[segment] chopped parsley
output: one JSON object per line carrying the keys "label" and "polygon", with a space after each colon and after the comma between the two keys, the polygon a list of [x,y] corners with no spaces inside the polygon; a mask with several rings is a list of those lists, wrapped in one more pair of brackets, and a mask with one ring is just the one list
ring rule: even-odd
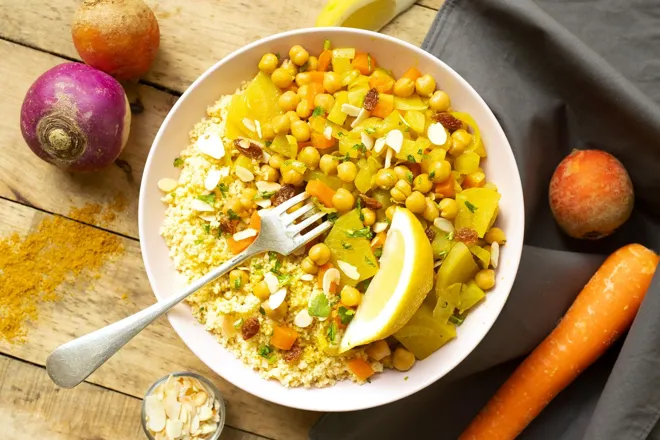
{"label": "chopped parsley", "polygon": [[410,185],[411,184],[413,183],[413,176],[412,172],[408,172],[410,171],[406,172],[406,179]]}
{"label": "chopped parsley", "polygon": [[288,274],[284,274],[280,275],[277,275],[280,287],[284,286],[288,284],[292,281],[292,275]]}
{"label": "chopped parsley", "polygon": [[217,186],[221,193],[223,198],[226,198],[228,190],[229,190],[228,186],[224,183],[221,183],[217,185]]}
{"label": "chopped parsley", "polygon": [[326,218],[329,221],[333,223],[338,219],[338,213],[334,212],[330,212]]}
{"label": "chopped parsley", "polygon": [[215,193],[211,193],[207,195],[198,195],[197,198],[198,199],[210,205],[213,205],[216,199],[216,197]]}
{"label": "chopped parsley", "polygon": [[373,252],[376,257],[379,258],[382,256],[382,248],[378,248],[373,251]]}
{"label": "chopped parsley", "polygon": [[429,175],[429,179],[433,180],[432,179],[435,177],[435,173],[433,170]]}
{"label": "chopped parsley", "polygon": [[474,213],[478,208],[474,205],[468,201],[465,201],[465,206],[469,209],[471,213]]}
{"label": "chopped parsley", "polygon": [[364,259],[365,263],[369,265],[369,266],[376,267],[376,265],[369,257],[365,256]]}
{"label": "chopped parsley", "polygon": [[407,381],[409,378],[409,376],[405,376],[404,379],[404,381]]}
{"label": "chopped parsley", "polygon": [[343,248],[349,250],[353,249],[352,245],[343,241],[342,240],[341,244]]}
{"label": "chopped parsley", "polygon": [[448,320],[452,323],[458,325],[460,325],[464,322],[464,318],[460,316],[452,315],[451,315]]}
{"label": "chopped parsley", "polygon": [[265,310],[261,305],[259,309],[260,314],[265,315],[266,313],[265,314]]}
{"label": "chopped parsley", "polygon": [[277,253],[272,251],[270,251],[269,253],[268,251],[269,261],[272,262],[278,259]]}
{"label": "chopped parsley", "polygon": [[331,309],[327,298],[324,293],[318,293],[312,300],[308,308],[308,312],[310,316],[323,317],[329,317]]}
{"label": "chopped parsley", "polygon": [[267,147],[271,147],[270,146],[272,143],[272,141],[268,140],[265,141],[265,146]]}
{"label": "chopped parsley", "polygon": [[174,159],[173,164],[174,167],[179,168],[183,166],[184,162],[180,157],[178,157]]}
{"label": "chopped parsley", "polygon": [[227,213],[229,217],[230,220],[239,220],[242,218],[232,210],[230,208]]}
{"label": "chopped parsley", "polygon": [[362,293],[365,293],[369,286],[372,280],[372,278],[368,278],[370,279],[366,279],[356,284],[356,288]]}
{"label": "chopped parsley", "polygon": [[313,110],[311,117],[312,116],[323,116],[325,115],[325,111],[322,107],[318,106]]}
{"label": "chopped parsley", "polygon": [[417,153],[419,155],[423,155],[423,150],[421,149],[419,149]]}
{"label": "chopped parsley", "polygon": [[258,354],[262,357],[266,359],[270,362],[274,362],[275,358],[275,354],[273,352],[273,348],[268,345],[261,345],[258,350]]}
{"label": "chopped parsley", "polygon": [[309,68],[309,62],[305,62],[301,67],[300,65],[299,72],[304,72],[308,70]]}
{"label": "chopped parsley", "polygon": [[371,239],[373,235],[370,228],[368,227],[364,227],[364,228],[349,230],[346,231],[346,235],[350,238],[364,238]]}
{"label": "chopped parsley", "polygon": [[372,134],[376,132],[376,129],[375,128],[371,128],[367,127],[369,128],[365,128],[365,132],[368,134]]}
{"label": "chopped parsley", "polygon": [[265,199],[269,199],[270,198],[278,192],[276,191],[260,191],[262,192],[258,192],[253,198],[253,200]]}
{"label": "chopped parsley", "polygon": [[360,144],[355,144],[352,148],[362,153],[366,153],[366,146],[362,143],[358,143]]}
{"label": "chopped parsley", "polygon": [[450,241],[454,239],[454,232],[451,232],[446,235],[447,240],[451,240]]}
{"label": "chopped parsley", "polygon": [[263,267],[263,265],[256,263],[258,264],[253,264],[253,268],[257,270],[262,269]]}
{"label": "chopped parsley", "polygon": [[341,131],[337,132],[337,137],[345,136],[346,135],[342,132]]}
{"label": "chopped parsley", "polygon": [[445,250],[446,251],[442,251],[438,254],[438,258],[444,258],[446,256],[448,252]]}
{"label": "chopped parsley", "polygon": [[276,53],[275,54],[276,57],[279,61],[281,58],[281,56],[279,52],[278,52]]}
{"label": "chopped parsley", "polygon": [[343,325],[348,325],[351,321],[355,315],[355,311],[344,307],[340,306],[338,310],[338,315]]}
{"label": "chopped parsley", "polygon": [[340,159],[342,162],[346,162],[351,160],[350,155],[349,157],[349,153],[346,153],[344,157]]}
{"label": "chopped parsley", "polygon": [[203,239],[199,239],[195,241],[194,244],[197,245],[202,244],[204,240]]}
{"label": "chopped parsley", "polygon": [[365,220],[364,215],[362,211],[362,199],[359,197],[358,197],[356,205],[357,205],[356,208],[358,210],[359,218],[362,222],[363,221]]}
{"label": "chopped parsley", "polygon": [[337,335],[337,326],[335,322],[333,321],[329,327],[327,333],[327,337],[330,342],[334,342]]}
{"label": "chopped parsley", "polygon": [[416,161],[415,157],[411,154],[410,153],[407,157],[408,161],[412,163],[416,163]]}
{"label": "chopped parsley", "polygon": [[234,289],[237,290],[241,288],[242,284],[241,278],[239,277],[234,280],[233,285]]}
{"label": "chopped parsley", "polygon": [[208,224],[204,224],[202,227],[205,232],[205,233],[209,234],[210,232],[210,225]]}

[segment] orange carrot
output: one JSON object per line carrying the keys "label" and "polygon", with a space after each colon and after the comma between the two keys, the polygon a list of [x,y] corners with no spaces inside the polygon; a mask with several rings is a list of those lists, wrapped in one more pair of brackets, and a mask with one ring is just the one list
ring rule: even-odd
{"label": "orange carrot", "polygon": [[351,64],[355,69],[359,70],[361,74],[366,75],[370,75],[375,70],[376,66],[376,59],[368,53],[361,52],[357,52]]}
{"label": "orange carrot", "polygon": [[332,198],[336,192],[334,190],[324,183],[318,180],[310,180],[306,187],[306,192],[310,194],[313,197],[317,197],[317,199],[327,207],[331,208],[334,206],[332,202]]}
{"label": "orange carrot", "polygon": [[332,58],[332,51],[330,50],[325,50],[319,55],[318,60],[318,68],[317,66],[318,71],[324,72],[328,70],[330,66]]}
{"label": "orange carrot", "polygon": [[415,67],[411,67],[401,76],[404,78],[408,78],[412,80],[413,82],[417,79],[422,76],[421,72],[416,68]]}
{"label": "orange carrot", "polygon": [[[231,236],[227,238],[227,243],[232,253],[237,254],[241,252],[254,242],[256,236],[249,237],[242,240],[236,240]],[[258,231],[260,231],[261,222],[259,214],[255,210],[250,219],[249,227]]]}
{"label": "orange carrot", "polygon": [[323,134],[312,130],[311,135],[311,140],[312,146],[320,150],[321,150],[333,147],[336,143],[336,138],[332,137],[328,140]]}
{"label": "orange carrot", "polygon": [[630,244],[614,252],[602,265],[583,289],[556,328],[523,362],[492,398],[462,434],[459,440],[512,439],[519,435],[550,401],[601,355],[631,325],[654,275],[659,259],[654,252],[638,244]]}
{"label": "orange carrot", "polygon": [[332,263],[329,262],[325,264],[320,266],[319,265],[318,276],[318,286],[319,288],[323,288],[323,279],[325,274],[329,269],[334,267]]}
{"label": "orange carrot", "polygon": [[449,178],[444,182],[435,184],[435,190],[436,195],[440,195],[442,197],[455,197],[455,185],[454,187],[455,179],[452,173]]}
{"label": "orange carrot", "polygon": [[325,76],[325,73],[320,71],[311,71],[310,74],[311,82],[322,84],[324,80]]}
{"label": "orange carrot", "polygon": [[317,94],[321,94],[324,92],[324,88],[322,84],[323,83],[313,82],[308,85],[308,90],[305,98],[307,101],[310,108],[314,108],[314,99]]}
{"label": "orange carrot", "polygon": [[273,329],[273,333],[270,341],[271,345],[282,350],[290,350],[296,340],[298,336],[297,332],[293,329],[286,327],[275,326]]}
{"label": "orange carrot", "polygon": [[378,233],[377,233],[374,239],[372,240],[371,245],[372,250],[374,250],[378,248],[383,247],[387,236],[386,232],[382,231]]}
{"label": "orange carrot", "polygon": [[261,222],[260,218],[261,218],[257,211],[255,210],[252,214],[250,220],[250,228],[260,231]]}
{"label": "orange carrot", "polygon": [[370,115],[374,116],[384,118],[391,114],[394,109],[394,99],[393,95],[387,94],[379,94],[379,99],[377,104]]}
{"label": "orange carrot", "polygon": [[391,94],[395,83],[395,80],[390,76],[384,73],[381,75],[371,75],[369,78],[369,87],[374,88],[380,93],[384,93]]}
{"label": "orange carrot", "polygon": [[352,372],[361,380],[365,380],[372,376],[375,373],[371,366],[368,362],[361,358],[355,358],[347,362],[347,365]]}
{"label": "orange carrot", "polygon": [[413,177],[417,177],[420,173],[421,175],[421,164],[417,163],[408,163],[407,165],[409,169],[413,174]]}

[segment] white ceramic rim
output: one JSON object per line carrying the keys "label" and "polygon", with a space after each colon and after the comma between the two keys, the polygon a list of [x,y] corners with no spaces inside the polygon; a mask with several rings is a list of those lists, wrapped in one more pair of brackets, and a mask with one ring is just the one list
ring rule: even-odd
{"label": "white ceramic rim", "polygon": [[[140,238],[145,236],[145,223],[144,210],[145,200],[143,188],[147,179],[147,175],[154,157],[154,146],[159,142],[164,130],[177,109],[197,85],[202,82],[214,71],[240,54],[247,52],[260,45],[285,37],[314,33],[351,32],[383,40],[406,48],[421,58],[425,58],[433,63],[438,63],[482,104],[491,123],[500,131],[499,135],[506,140],[508,148],[504,149],[507,159],[514,169],[518,170],[516,161],[503,129],[486,103],[471,85],[449,66],[439,59],[418,47],[397,38],[375,32],[353,28],[333,27],[324,27],[320,28],[303,28],[280,33],[255,41],[231,53],[213,65],[192,83],[171,109],[161,125],[155,138],[144,168],[141,184],[138,221]],[[505,297],[496,311],[497,315],[490,323],[481,327],[481,334],[474,337],[476,342],[472,349],[455,358],[453,364],[440,376],[430,376],[416,386],[397,393],[374,404],[365,404],[355,403],[349,398],[343,400],[341,408],[323,406],[323,399],[318,399],[314,405],[300,405],[290,399],[283,386],[282,392],[275,395],[262,392],[259,382],[267,380],[257,376],[260,380],[231,380],[211,366],[210,355],[199,351],[188,345],[175,321],[168,316],[170,323],[179,336],[197,357],[217,374],[243,390],[263,399],[283,406],[305,410],[328,412],[345,412],[366,409],[384,405],[407,397],[427,387],[443,377],[463,361],[479,344],[495,323],[508,299],[516,276],[512,276],[504,281]],[[515,199],[521,201],[516,212],[506,213],[524,230],[524,201],[519,171],[514,178],[518,194],[513,195]],[[514,274],[518,271],[522,250],[523,241],[522,236],[515,248],[510,247],[511,242],[507,241],[507,251],[513,254],[509,261]],[[148,260],[144,256],[147,252],[144,240],[140,240],[140,244],[143,260],[149,281],[152,286],[155,275]],[[160,299],[154,290],[155,298]],[[219,349],[225,349],[218,344]]]}

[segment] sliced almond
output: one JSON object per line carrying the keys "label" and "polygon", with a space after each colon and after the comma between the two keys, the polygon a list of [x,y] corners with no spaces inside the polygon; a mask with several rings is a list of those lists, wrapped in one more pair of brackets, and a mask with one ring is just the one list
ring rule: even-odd
{"label": "sliced almond", "polygon": [[230,172],[230,168],[226,166],[220,169],[221,178],[224,178],[229,176]]}
{"label": "sliced almond", "polygon": [[198,409],[200,423],[208,420],[212,417],[213,413],[211,409],[207,406],[203,406]]}
{"label": "sliced almond", "polygon": [[233,235],[233,239],[237,241],[245,240],[245,239],[256,236],[259,232],[256,230],[251,228],[247,228],[247,229],[237,232]]}
{"label": "sliced almond", "polygon": [[244,118],[243,121],[242,120],[244,126],[250,131],[254,133],[256,130],[255,122],[248,118]]}
{"label": "sliced almond", "polygon": [[172,439],[176,439],[180,438],[182,433],[183,424],[180,420],[175,420],[169,419],[171,420],[167,420],[165,431],[168,437]]}
{"label": "sliced almond", "polygon": [[391,148],[388,148],[387,151],[385,160],[384,164],[384,168],[390,168],[391,164],[391,161],[394,153],[392,152],[395,151]]}
{"label": "sliced almond", "polygon": [[374,233],[379,233],[384,231],[388,228],[389,224],[388,222],[378,222],[374,224],[372,228]]}
{"label": "sliced almond", "polygon": [[191,421],[190,430],[191,433],[195,433],[199,430],[200,424],[199,418],[196,414],[192,417]]}
{"label": "sliced almond", "polygon": [[314,279],[314,275],[310,274],[305,274],[301,276],[300,279],[304,281],[313,281]]}
{"label": "sliced almond", "polygon": [[363,131],[360,135],[362,144],[366,147],[367,151],[372,149],[374,145],[374,141],[372,137],[367,134]]}
{"label": "sliced almond", "polygon": [[271,206],[272,204],[271,200],[269,199],[260,199],[262,200],[257,200],[253,202],[258,206],[262,208],[267,208]]}
{"label": "sliced almond", "polygon": [[447,136],[448,138],[447,132],[443,125],[438,122],[436,122],[429,125],[427,132],[427,136],[431,143],[439,146],[444,145],[447,141]]}
{"label": "sliced almond", "polygon": [[208,172],[204,185],[206,190],[210,191],[214,190],[219,183],[221,178],[221,171],[217,169],[213,169]]}
{"label": "sliced almond", "polygon": [[189,421],[189,414],[185,406],[184,405],[180,405],[180,412],[178,417],[179,418],[177,419],[183,423],[185,428],[185,424]]}
{"label": "sliced almond", "polygon": [[374,151],[376,154],[380,154],[382,152],[386,145],[386,137],[382,137],[377,139],[376,140],[374,144]]}
{"label": "sliced almond", "polygon": [[491,265],[493,268],[497,268],[499,263],[499,259],[500,247],[498,243],[497,242],[493,242],[491,246],[490,261]]}
{"label": "sliced almond", "polygon": [[200,213],[199,218],[207,222],[211,222],[216,220],[216,216],[214,215],[201,215]]}
{"label": "sliced almond", "polygon": [[434,268],[437,268],[438,267],[443,263],[444,259],[443,260],[439,260],[434,263]]}
{"label": "sliced almond", "polygon": [[269,291],[271,295],[277,292],[279,285],[279,281],[276,275],[271,272],[267,272],[264,277],[264,281],[265,281],[268,287]]}
{"label": "sliced almond", "polygon": [[361,108],[356,118],[351,124],[351,128],[355,127],[365,120],[370,116],[370,112],[367,110],[363,108]]}
{"label": "sliced almond", "polygon": [[154,432],[160,432],[165,428],[166,422],[166,413],[162,401],[155,395],[150,395],[145,398],[145,411],[147,419],[147,427]]}
{"label": "sliced almond", "polygon": [[256,130],[257,136],[258,134],[259,139],[262,139],[262,134],[261,125],[259,121],[257,120],[255,120],[254,123]]}
{"label": "sliced almond", "polygon": [[284,301],[286,297],[287,293],[287,289],[285,288],[281,288],[269,297],[268,302],[269,307],[273,310],[277,309]]}
{"label": "sliced almond", "polygon": [[197,406],[201,406],[205,404],[208,400],[208,396],[205,392],[201,391],[199,391],[192,395],[192,397],[193,403]]}
{"label": "sliced almond", "polygon": [[360,276],[359,272],[356,267],[344,261],[339,260],[338,259],[337,264],[340,270],[348,277],[354,280],[356,280],[360,278]]}
{"label": "sliced almond", "polygon": [[440,217],[439,217],[434,220],[434,226],[442,231],[447,233],[451,233],[455,231],[454,225],[448,220],[444,218]]}
{"label": "sliced almond", "polygon": [[181,405],[177,399],[178,393],[173,389],[166,389],[163,404],[166,414],[169,419],[177,419],[179,414],[181,410]]}
{"label": "sliced almond", "polygon": [[157,184],[159,189],[163,192],[168,193],[174,190],[178,186],[178,182],[174,179],[170,178],[164,178],[159,180]]}
{"label": "sliced almond", "polygon": [[258,191],[263,192],[275,192],[280,190],[281,189],[281,185],[280,184],[275,182],[257,181],[256,184]]}
{"label": "sliced almond", "polygon": [[329,268],[325,273],[322,281],[323,291],[327,297],[330,294],[331,284],[339,285],[341,279],[341,275],[338,269],[334,268]]}
{"label": "sliced almond", "polygon": [[264,163],[269,163],[271,156],[269,153],[264,150],[262,153],[262,157],[261,162]]}
{"label": "sliced almond", "polygon": [[331,140],[332,138],[332,127],[330,126],[326,126],[323,132],[324,136],[327,140]]}
{"label": "sliced almond", "polygon": [[[305,254],[306,252],[305,246],[301,246],[293,251],[292,254],[296,256],[300,256]],[[301,217],[304,219],[305,217],[306,216]]]}
{"label": "sliced almond", "polygon": [[296,315],[294,319],[294,325],[295,325],[301,328],[305,328],[312,324],[313,320],[313,319],[309,314],[308,309],[304,309],[299,312]]}
{"label": "sliced almond", "polygon": [[385,143],[393,149],[396,153],[400,153],[402,147],[403,141],[403,134],[400,130],[396,129],[387,133]]}
{"label": "sliced almond", "polygon": [[236,175],[241,181],[245,182],[249,182],[254,180],[254,174],[249,170],[248,169],[241,166],[236,166],[235,170],[236,174]]}
{"label": "sliced almond", "polygon": [[191,208],[196,211],[203,212],[212,212],[216,210],[210,205],[209,204],[198,199],[193,199],[191,203]]}
{"label": "sliced almond", "polygon": [[203,435],[209,434],[213,432],[217,429],[217,425],[215,424],[205,424],[201,426],[200,427],[200,434]]}
{"label": "sliced almond", "polygon": [[354,106],[350,104],[342,104],[341,111],[349,116],[356,117],[357,117],[362,109],[359,107]]}
{"label": "sliced almond", "polygon": [[225,154],[225,150],[224,145],[219,137],[215,135],[206,135],[199,138],[196,143],[197,147],[202,153],[214,158],[215,159],[221,159]]}

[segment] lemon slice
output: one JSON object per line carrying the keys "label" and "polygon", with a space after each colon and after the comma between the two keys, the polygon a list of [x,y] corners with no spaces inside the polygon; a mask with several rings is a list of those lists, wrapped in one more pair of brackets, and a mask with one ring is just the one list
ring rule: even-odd
{"label": "lemon slice", "polygon": [[397,206],[391,225],[380,262],[380,269],[371,282],[353,319],[345,331],[339,346],[339,353],[347,351],[353,347],[386,338],[402,328],[415,313],[432,287],[433,281],[433,261],[432,248],[420,222],[409,210]]}
{"label": "lemon slice", "polygon": [[351,27],[365,29],[374,31],[378,31],[398,15],[412,6],[416,0],[329,0],[328,2],[317,18],[316,27],[335,26]]}

